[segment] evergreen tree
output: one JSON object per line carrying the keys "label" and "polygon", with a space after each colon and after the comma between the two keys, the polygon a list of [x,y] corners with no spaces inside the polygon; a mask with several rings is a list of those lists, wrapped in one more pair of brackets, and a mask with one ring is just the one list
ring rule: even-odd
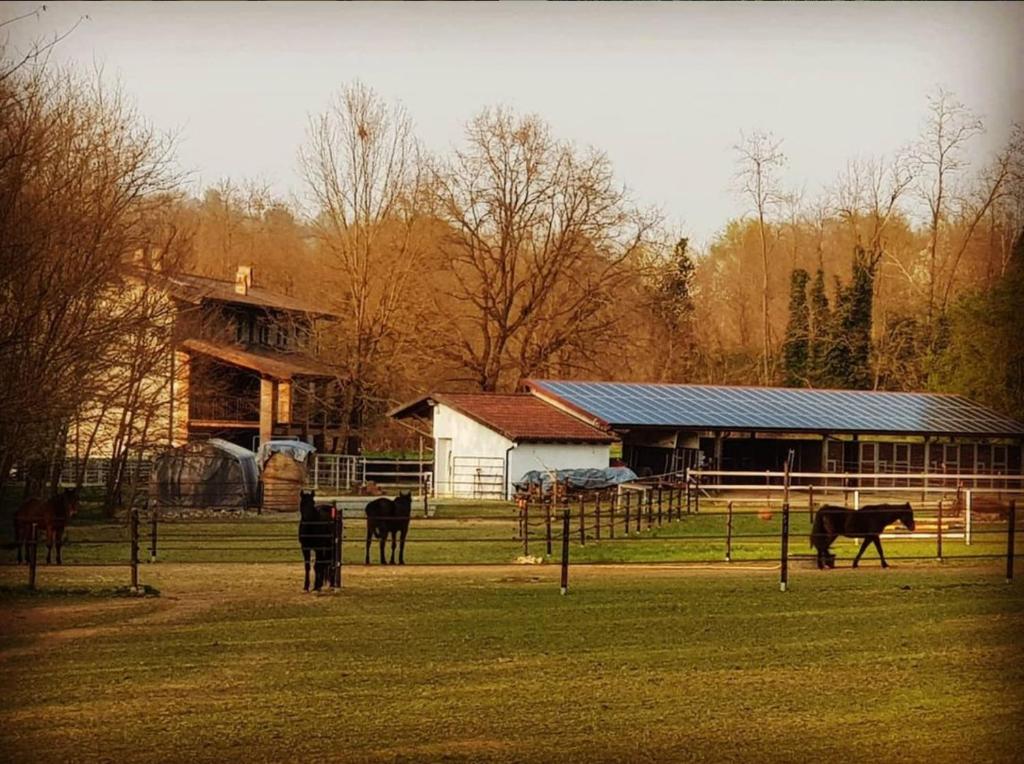
{"label": "evergreen tree", "polygon": [[808,377],[810,329],[810,317],[807,299],[807,287],[810,277],[806,270],[800,269],[793,269],[791,277],[789,316],[783,348],[783,368],[786,386],[796,387],[805,385]]}
{"label": "evergreen tree", "polygon": [[835,307],[832,315],[830,336],[825,354],[825,383],[847,389],[869,389],[871,385],[871,334],[873,299],[874,270],[865,251],[858,246],[854,253],[851,282],[845,287],[836,279]]}
{"label": "evergreen tree", "polygon": [[830,336],[831,312],[825,286],[824,271],[820,266],[816,273],[811,287],[810,298],[808,347],[808,359],[806,367],[806,377],[811,386],[822,386],[827,384],[826,359]]}

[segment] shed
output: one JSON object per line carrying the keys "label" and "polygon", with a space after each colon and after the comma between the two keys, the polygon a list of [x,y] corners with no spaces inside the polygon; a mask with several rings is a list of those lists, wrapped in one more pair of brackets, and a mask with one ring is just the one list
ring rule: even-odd
{"label": "shed", "polygon": [[430,420],[434,445],[434,491],[436,495],[481,498],[509,498],[513,492],[513,484],[530,471],[609,467],[610,445],[616,437],[528,394],[466,393],[432,393],[389,412],[393,418]]}
{"label": "shed", "polygon": [[207,440],[188,443],[180,447],[167,450],[155,458],[150,475],[150,501],[154,507],[166,510],[199,509],[243,510],[259,505],[259,477],[255,453],[218,437]]}
{"label": "shed", "polygon": [[963,396],[934,393],[548,380],[524,380],[522,389],[591,425],[617,433],[622,439],[624,460],[637,472],[645,468],[660,473],[701,466],[730,470],[780,470],[790,451],[794,452],[796,471],[815,473],[930,473],[998,475],[1022,474],[1021,446],[1024,425]]}

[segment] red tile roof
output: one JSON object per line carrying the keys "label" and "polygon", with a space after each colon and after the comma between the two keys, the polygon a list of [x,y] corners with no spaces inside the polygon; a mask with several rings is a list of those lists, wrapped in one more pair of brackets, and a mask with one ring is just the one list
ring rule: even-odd
{"label": "red tile roof", "polygon": [[499,433],[510,440],[518,442],[542,441],[610,443],[616,440],[615,436],[591,426],[529,394],[471,393],[437,393],[424,397],[391,412],[391,416],[398,418],[425,413],[426,404],[433,402],[444,404]]}

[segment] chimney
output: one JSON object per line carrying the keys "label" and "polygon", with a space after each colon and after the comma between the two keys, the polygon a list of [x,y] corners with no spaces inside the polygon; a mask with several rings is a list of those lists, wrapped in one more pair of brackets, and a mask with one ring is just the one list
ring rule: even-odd
{"label": "chimney", "polygon": [[252,266],[245,266],[241,265],[237,267],[234,287],[234,291],[239,294],[247,295],[250,289],[253,285],[253,270]]}

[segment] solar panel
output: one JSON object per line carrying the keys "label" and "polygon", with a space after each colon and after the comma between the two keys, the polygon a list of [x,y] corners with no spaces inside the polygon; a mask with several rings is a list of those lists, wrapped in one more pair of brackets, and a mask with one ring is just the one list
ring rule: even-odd
{"label": "solar panel", "polygon": [[1024,425],[961,396],[939,394],[754,387],[728,387],[629,383],[528,380],[527,387],[536,393],[557,398],[616,427],[641,426],[721,430],[963,435],[1016,437],[1024,435]]}

